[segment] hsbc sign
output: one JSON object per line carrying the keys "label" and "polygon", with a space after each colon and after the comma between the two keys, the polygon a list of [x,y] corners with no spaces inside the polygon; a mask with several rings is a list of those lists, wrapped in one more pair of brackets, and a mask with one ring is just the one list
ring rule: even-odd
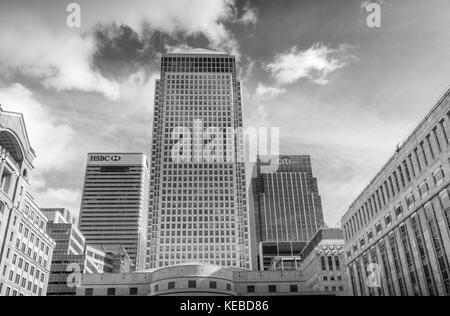
{"label": "hsbc sign", "polygon": [[109,161],[113,162],[117,162],[121,160],[121,157],[117,155],[96,155],[94,156],[90,156],[90,157],[89,161],[94,162],[109,162]]}

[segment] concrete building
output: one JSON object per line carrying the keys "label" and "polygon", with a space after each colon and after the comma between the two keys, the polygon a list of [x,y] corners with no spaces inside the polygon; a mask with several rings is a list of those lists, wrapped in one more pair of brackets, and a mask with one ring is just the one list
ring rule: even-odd
{"label": "concrete building", "polygon": [[99,264],[95,262],[93,257],[87,256],[86,251],[85,238],[75,225],[67,221],[72,219],[68,210],[60,209],[41,209],[49,220],[47,227],[47,232],[52,239],[56,242],[51,264],[50,275],[48,285],[47,296],[72,296],[76,294],[75,286],[72,282],[77,282],[71,279],[72,272],[87,273],[100,273],[104,271],[103,268],[104,263]]}
{"label": "concrete building", "polygon": [[306,286],[316,292],[320,292],[331,293],[338,296],[344,296],[351,295],[350,282],[345,265],[344,244],[344,240],[343,231],[339,228],[321,228],[309,242],[300,254],[301,262],[299,270],[306,281]]}
{"label": "concrete building", "polygon": [[134,270],[133,262],[126,250],[122,245],[111,245],[96,245],[95,248],[89,245],[88,246],[87,253],[94,252],[95,250],[100,252],[100,255],[94,253],[94,257],[98,259],[104,266],[104,272],[109,273],[127,273]]}
{"label": "concrete building", "polygon": [[60,219],[56,219],[56,217],[61,217],[63,218],[65,222],[70,223],[77,225],[77,220],[68,209],[62,208],[41,208],[41,210],[51,222],[58,221],[60,221]]}
{"label": "concrete building", "polygon": [[262,272],[233,268],[229,268],[208,264],[185,263],[168,267],[153,269],[143,272],[137,272],[125,274],[87,274],[82,276],[81,285],[77,290],[77,296],[127,296],[131,295],[148,296],[260,296],[325,294],[312,292],[305,285],[305,281],[301,276],[299,271],[266,271]]}
{"label": "concrete building", "polygon": [[35,153],[30,144],[23,116],[19,113],[4,111],[0,106],[0,173],[1,177],[0,186],[0,296],[29,296],[46,295],[51,262],[55,242],[46,234],[47,219],[36,204],[29,189],[30,185],[29,181],[34,168],[33,163]]}
{"label": "concrete building", "polygon": [[76,285],[78,280],[74,273],[86,274],[89,273],[129,273],[133,263],[122,245],[101,245],[95,246],[86,244],[85,238],[74,223],[70,222],[73,218],[68,210],[54,208],[41,210],[46,215],[49,220],[47,227],[47,233],[54,239],[56,243],[51,264],[51,272],[48,284],[47,296],[72,296],[76,295]]}
{"label": "concrete building", "polygon": [[241,88],[236,72],[235,57],[224,53],[202,49],[193,49],[164,55],[161,61],[161,77],[156,83],[151,162],[151,180],[149,202],[150,206],[147,257],[147,267],[154,268],[195,261],[214,264],[227,267],[251,269],[249,223],[244,161],[240,154],[243,150],[243,141],[228,131],[236,131],[242,128],[242,111]]}
{"label": "concrete building", "polygon": [[93,246],[122,245],[132,260],[134,268],[143,271],[145,264],[146,233],[148,209],[148,180],[149,174],[146,156],[141,153],[89,153],[81,204],[79,227],[86,239],[86,243]]}
{"label": "concrete building", "polygon": [[259,157],[255,165],[250,187],[251,193],[251,205],[253,220],[255,224],[252,230],[252,241],[253,245],[254,269],[267,270],[275,257],[296,256],[324,223],[322,206],[317,184],[317,180],[313,175],[310,156],[302,155],[283,155],[278,158],[278,169],[274,172],[266,173],[261,171],[266,159]]}
{"label": "concrete building", "polygon": [[450,181],[450,148],[449,144],[450,126],[450,90],[447,90],[405,141],[397,148],[394,154],[351,205],[341,221],[345,236],[345,249],[351,281],[353,294],[359,295],[450,295],[450,201],[449,197]]}

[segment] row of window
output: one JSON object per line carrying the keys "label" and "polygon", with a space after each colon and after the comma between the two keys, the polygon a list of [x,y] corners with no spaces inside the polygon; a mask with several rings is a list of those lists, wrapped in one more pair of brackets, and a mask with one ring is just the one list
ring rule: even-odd
{"label": "row of window", "polygon": [[[267,285],[267,292],[272,293],[276,293],[278,289],[277,290],[277,285]],[[191,289],[197,288],[197,280],[188,280],[188,288]],[[289,285],[289,290],[291,293],[295,293],[299,292],[298,285],[296,284]],[[249,285],[246,287],[247,293],[256,293],[256,285]],[[116,296],[116,288],[107,288],[107,296]],[[167,289],[171,290],[176,288],[176,284],[173,280],[167,283]],[[217,289],[218,286],[217,281],[209,281],[209,289]],[[93,288],[85,288],[85,296],[92,296],[94,292]],[[132,287],[129,290],[129,295],[138,295],[138,288]],[[229,283],[226,283],[225,287],[227,291],[231,291],[233,286]],[[157,292],[159,291],[159,284],[155,284],[153,288],[154,291]],[[343,292],[343,286],[341,290]]]}
{"label": "row of window", "polygon": [[[383,228],[387,228],[392,224],[394,220],[392,214],[389,212],[384,216],[383,221],[376,222],[374,227],[376,235],[379,235],[383,230]],[[374,237],[374,233],[372,229],[369,229],[365,236],[362,236],[359,241],[359,246],[356,242],[352,248],[353,252],[356,253],[359,248],[364,248],[366,244],[371,242]],[[440,168],[433,173],[434,184],[436,187],[443,183],[445,176],[442,168]],[[429,187],[426,181],[418,186],[418,191],[422,200],[429,196]],[[416,204],[414,192],[410,192],[412,193],[406,197],[406,203],[408,210],[412,209]],[[404,212],[403,207],[401,204],[394,208],[395,219],[398,219],[403,216]],[[350,257],[351,256],[351,252],[348,252],[347,256]],[[437,173],[441,176],[436,177]]]}
{"label": "row of window", "polygon": [[[363,204],[347,222],[343,226],[347,241],[354,236],[378,213],[388,205],[390,200],[392,199],[409,185],[409,183],[419,176],[427,167],[449,144],[448,134],[449,130],[448,122],[450,119],[450,113],[449,111],[444,119],[443,117],[431,131],[406,157]],[[438,175],[437,181],[440,180]]]}
{"label": "row of window", "polygon": [[[335,270],[340,271],[341,269],[340,259],[339,256],[322,256],[320,257],[321,261],[321,265],[322,271],[333,271]],[[333,264],[334,261],[334,265]]]}
{"label": "row of window", "polygon": [[[433,296],[439,294],[438,285],[441,284],[443,293],[450,296],[450,267],[444,242],[450,235],[450,200],[447,190],[443,190],[440,194],[402,222],[399,226],[387,234],[373,246],[349,264],[352,288],[355,294],[364,295],[428,295]],[[373,288],[367,288],[364,283],[364,278],[368,278],[370,271],[366,270],[371,262],[380,265],[383,278],[377,289]],[[419,281],[419,276],[423,277],[423,282]],[[408,280],[412,287],[407,287]],[[441,217],[444,222],[439,222]],[[431,264],[435,260],[437,264]],[[426,237],[427,233],[431,238]],[[364,276],[363,271],[367,271]],[[436,280],[437,275],[440,280]]]}

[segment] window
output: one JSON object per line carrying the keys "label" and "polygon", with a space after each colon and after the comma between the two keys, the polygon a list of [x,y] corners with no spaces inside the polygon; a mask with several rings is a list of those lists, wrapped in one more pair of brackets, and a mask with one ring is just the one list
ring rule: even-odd
{"label": "window", "polygon": [[325,257],[321,257],[321,266],[323,271],[326,271],[326,264]]}
{"label": "window", "polygon": [[247,293],[255,293],[255,286],[251,285],[247,286]]}
{"label": "window", "polygon": [[93,296],[93,288],[86,288],[85,291],[85,296]]}
{"label": "window", "polygon": [[290,285],[290,292],[298,292],[298,286],[294,284],[295,285]]}
{"label": "window", "polygon": [[229,283],[226,284],[226,289],[227,291],[231,291],[231,284]]}
{"label": "window", "polygon": [[428,184],[425,182],[419,186],[419,189],[420,195],[422,199],[426,197],[427,195],[428,197],[429,189]]}
{"label": "window", "polygon": [[396,218],[400,217],[402,215],[403,211],[402,206],[397,206],[399,207],[395,208],[394,213],[395,211]]}
{"label": "window", "polygon": [[435,181],[435,185],[438,186],[444,182],[444,173],[442,169],[439,169],[433,173],[434,181]]}
{"label": "window", "polygon": [[9,194],[10,184],[11,186],[11,180],[12,174],[5,168],[1,177],[0,188],[7,194]]}
{"label": "window", "polygon": [[[130,295],[134,296],[138,294],[138,288],[132,287],[134,288],[130,288],[129,293]],[[156,290],[155,288],[156,292],[157,290],[157,285],[155,285]]]}
{"label": "window", "polygon": [[338,256],[335,257],[335,262],[336,270],[340,270],[340,260]]}
{"label": "window", "polygon": [[382,226],[381,222],[380,222],[376,224],[375,229],[377,234],[379,234],[382,230]]}
{"label": "window", "polygon": [[188,288],[196,288],[196,281],[194,280],[189,280],[188,283]]}
{"label": "window", "polygon": [[168,282],[168,289],[174,289],[175,287],[175,282],[171,281],[173,282]]}
{"label": "window", "polygon": [[330,271],[334,270],[333,269],[333,264],[332,259],[334,259],[330,256],[328,256],[328,266]]}
{"label": "window", "polygon": [[408,210],[411,210],[415,205],[415,198],[413,193],[412,193],[406,198],[406,202]]}
{"label": "window", "polygon": [[387,215],[386,217],[385,215],[385,222],[386,226],[390,225],[392,223],[392,219],[391,215]]}
{"label": "window", "polygon": [[367,233],[368,240],[370,243],[373,239],[373,231],[371,230]]}
{"label": "window", "polygon": [[269,293],[275,293],[277,291],[276,286],[277,285],[269,285],[268,288]]}
{"label": "window", "polygon": [[210,280],[209,285],[211,289],[216,289],[217,287],[217,282],[215,281],[211,281]]}
{"label": "window", "polygon": [[110,296],[115,296],[116,290],[115,288],[108,288],[107,291],[107,295]]}

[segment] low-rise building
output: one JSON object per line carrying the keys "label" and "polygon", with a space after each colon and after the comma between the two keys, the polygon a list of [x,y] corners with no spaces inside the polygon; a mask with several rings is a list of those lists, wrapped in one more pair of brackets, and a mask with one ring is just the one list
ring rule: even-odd
{"label": "low-rise building", "polygon": [[98,250],[92,250],[85,243],[85,238],[73,222],[67,222],[72,218],[69,212],[62,211],[65,209],[41,209],[50,221],[47,226],[47,233],[54,239],[56,243],[51,264],[51,272],[48,284],[47,296],[72,296],[76,294],[75,284],[79,281],[74,277],[74,273],[99,273],[103,272],[105,253],[101,251],[97,260],[92,256],[87,255],[88,251],[91,255]]}
{"label": "low-rise building", "polygon": [[344,295],[352,295],[349,286],[349,280],[347,272],[345,268],[345,258],[343,249],[344,245],[343,231],[338,228],[321,228],[315,235],[300,254],[301,260],[300,270],[306,281],[306,286],[315,292],[323,292],[341,296]]}
{"label": "low-rise building", "polygon": [[333,294],[331,293],[315,293],[310,290],[300,272],[295,270],[287,271],[251,271],[242,269],[221,267],[216,265],[195,263],[189,263],[148,270],[141,272],[106,274],[86,274],[81,276],[81,286],[77,288],[77,296],[111,296],[115,295],[124,296],[132,295],[147,296],[207,296],[211,295],[218,296],[260,296]]}

